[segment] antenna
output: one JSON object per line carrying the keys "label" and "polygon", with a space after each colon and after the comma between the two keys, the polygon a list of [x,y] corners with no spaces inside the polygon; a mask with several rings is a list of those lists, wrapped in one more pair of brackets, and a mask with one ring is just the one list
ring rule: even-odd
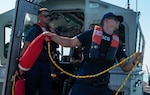
{"label": "antenna", "polygon": [[[127,0],[127,5],[128,3],[127,9],[130,9],[130,0]],[[138,0],[136,0],[136,13],[138,10]]]}
{"label": "antenna", "polygon": [[129,0],[127,1],[127,5],[128,3],[127,9],[130,9],[130,5]]}

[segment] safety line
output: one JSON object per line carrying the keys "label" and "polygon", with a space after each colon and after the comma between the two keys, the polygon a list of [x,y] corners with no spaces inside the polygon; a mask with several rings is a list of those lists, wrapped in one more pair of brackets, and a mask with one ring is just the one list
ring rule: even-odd
{"label": "safety line", "polygon": [[[50,59],[54,65],[56,67],[65,74],[74,78],[83,78],[81,79],[86,78],[93,78],[101,75],[116,67],[120,65],[124,62],[131,58],[139,52],[137,52],[135,53],[126,58],[117,64],[116,64],[109,68],[103,71],[96,74],[90,75],[86,75],[80,76],[72,74],[64,70],[59,66],[58,66],[54,60],[53,59],[50,52],[50,42],[48,42],[48,54],[50,58]],[[139,62],[137,61],[136,63],[132,68],[128,74],[122,85],[120,86],[115,94],[115,95],[119,95],[118,94],[124,86],[129,78],[131,74]]]}

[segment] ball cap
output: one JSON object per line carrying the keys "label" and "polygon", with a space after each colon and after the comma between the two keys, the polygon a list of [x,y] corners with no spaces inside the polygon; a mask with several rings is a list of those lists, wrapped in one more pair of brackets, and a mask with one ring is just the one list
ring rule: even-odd
{"label": "ball cap", "polygon": [[101,20],[101,25],[103,23],[104,19],[113,17],[114,18],[115,18],[119,21],[121,22],[119,23],[123,22],[123,16],[119,15],[116,15],[110,12],[108,13],[106,13]]}

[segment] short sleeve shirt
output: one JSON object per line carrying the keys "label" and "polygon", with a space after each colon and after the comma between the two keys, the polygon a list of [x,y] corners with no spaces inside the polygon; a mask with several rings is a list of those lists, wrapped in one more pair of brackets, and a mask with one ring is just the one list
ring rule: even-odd
{"label": "short sleeve shirt", "polygon": [[43,31],[41,29],[34,25],[30,30],[27,35],[25,39],[25,41],[32,42],[38,35],[42,33],[41,31]]}

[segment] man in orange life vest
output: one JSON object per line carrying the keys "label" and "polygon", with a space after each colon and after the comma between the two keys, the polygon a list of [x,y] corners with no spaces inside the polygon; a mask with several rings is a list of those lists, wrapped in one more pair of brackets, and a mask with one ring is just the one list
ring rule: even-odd
{"label": "man in orange life vest", "polygon": [[[127,57],[124,51],[123,50],[121,43],[119,43],[119,37],[113,32],[115,31],[119,28],[119,24],[124,21],[122,16],[117,16],[111,12],[104,15],[101,21],[102,28],[98,26],[95,26],[94,29],[91,29],[84,32],[72,38],[63,37],[53,33],[45,32],[43,33],[46,35],[51,37],[51,41],[52,40],[61,45],[67,47],[71,47],[80,46],[84,47],[83,54],[84,54],[84,58],[83,65],[80,72],[79,71],[79,75],[88,75],[95,74],[104,70],[105,70],[114,64],[114,61],[116,57],[119,62],[121,61]],[[72,94],[70,95],[112,95],[112,93],[108,86],[110,75],[108,71],[100,76],[95,78],[85,79],[77,79],[72,88]],[[121,65],[122,70],[126,72],[131,70],[137,60],[141,60],[141,53],[138,53],[134,58],[134,62],[125,62],[122,64]],[[47,38],[44,40],[48,40]]]}
{"label": "man in orange life vest", "polygon": [[[51,85],[51,76],[50,78],[51,72],[51,64],[47,51],[47,44],[48,43],[44,42],[44,47],[40,55],[32,67],[31,67],[29,71],[28,70],[27,68],[24,68],[19,65],[20,71],[21,73],[21,70],[25,71],[25,76],[26,80],[25,82],[26,88],[25,86],[26,91],[26,95],[35,95],[38,89],[38,91],[39,95],[54,95],[52,94]],[[33,25],[33,26],[28,33],[28,35],[26,36],[24,45],[20,53],[20,56],[22,56],[25,51],[32,41],[39,35],[45,31],[56,32],[49,26],[50,18],[49,12],[47,8],[40,8],[38,12],[38,18],[39,22]],[[51,41],[51,52],[56,53],[56,48],[58,48],[58,44],[54,43],[56,42]]]}

